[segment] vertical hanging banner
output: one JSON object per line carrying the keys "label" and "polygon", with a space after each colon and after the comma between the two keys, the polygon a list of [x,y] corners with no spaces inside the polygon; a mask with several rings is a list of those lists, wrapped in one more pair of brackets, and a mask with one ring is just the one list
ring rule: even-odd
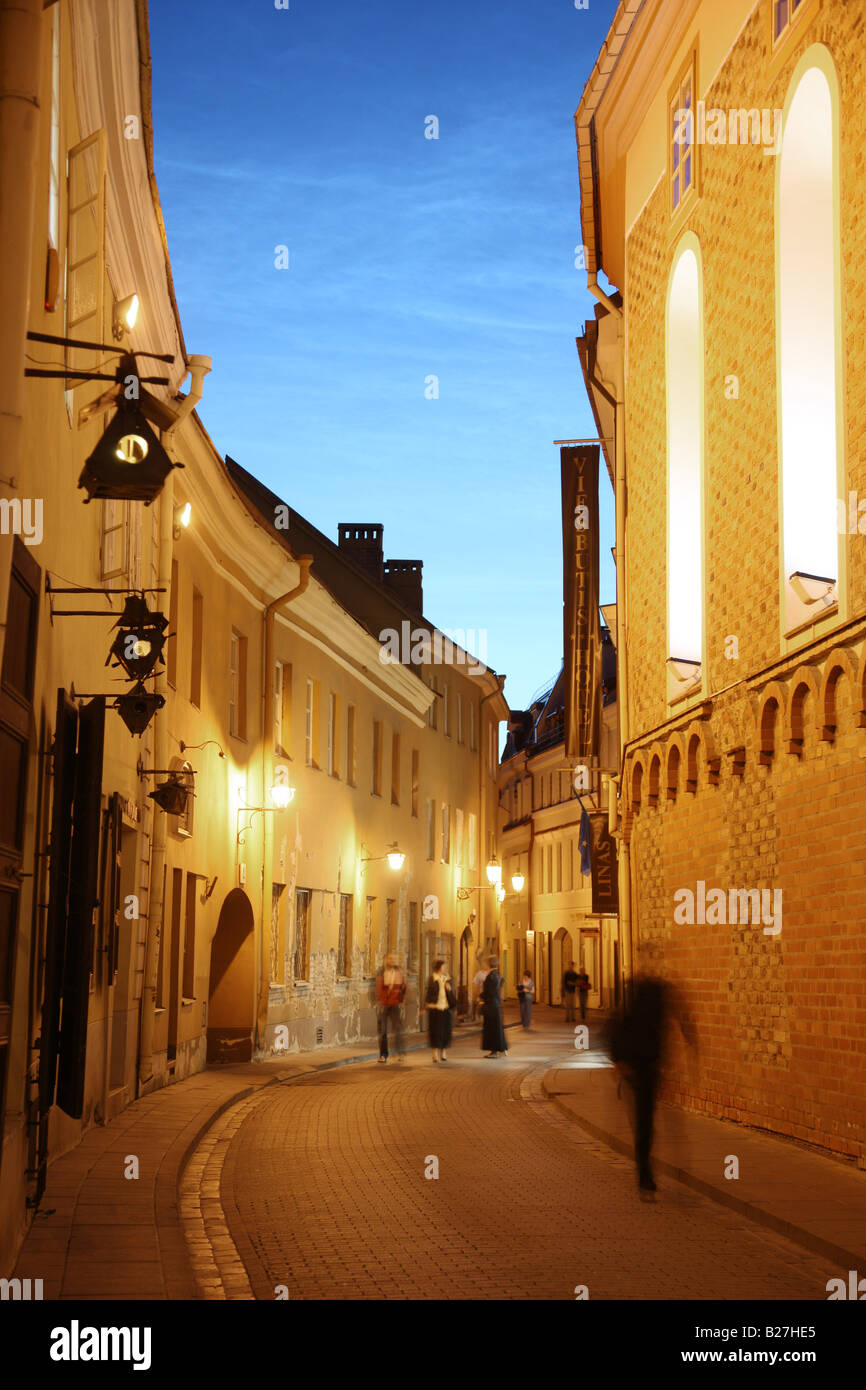
{"label": "vertical hanging banner", "polygon": [[598,611],[599,595],[599,528],[598,477],[599,445],[561,447],[563,551],[565,703],[565,755],[589,766],[598,755],[601,719],[601,643]]}
{"label": "vertical hanging banner", "polygon": [[608,827],[608,812],[590,813],[591,837],[591,869],[592,915],[617,915],[619,907],[618,890],[617,849]]}

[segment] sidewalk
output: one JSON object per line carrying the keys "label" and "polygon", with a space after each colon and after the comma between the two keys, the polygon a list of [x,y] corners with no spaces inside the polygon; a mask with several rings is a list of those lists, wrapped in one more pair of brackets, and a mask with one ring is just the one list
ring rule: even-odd
{"label": "sidewalk", "polygon": [[[656,1175],[672,1178],[804,1247],[839,1264],[840,1272],[855,1269],[866,1275],[866,1173],[794,1143],[736,1124],[662,1105],[657,1108],[652,1162]],[[542,1083],[545,1094],[588,1133],[631,1158],[634,1154],[630,1095],[624,1082],[617,1098],[618,1075],[601,1052],[591,1051],[546,1072]],[[739,1161],[739,1177],[727,1179],[724,1171],[732,1155]]]}
{"label": "sidewalk", "polygon": [[[334,1067],[376,1060],[379,1047],[374,1039],[345,1047],[290,1054],[263,1062],[214,1067],[131,1103],[109,1126],[93,1126],[74,1149],[51,1164],[41,1204],[21,1247],[13,1277],[43,1280],[44,1300],[169,1300],[197,1298],[195,1279],[178,1209],[181,1173],[200,1141],[221,1114],[264,1087]],[[428,1048],[427,1033],[415,1033],[406,1038],[407,1051]],[[455,1039],[479,1035],[480,1023],[455,1027]],[[511,1026],[518,1016],[517,1005],[505,1002],[506,1024]],[[130,1155],[138,1159],[138,1178],[125,1176]]]}

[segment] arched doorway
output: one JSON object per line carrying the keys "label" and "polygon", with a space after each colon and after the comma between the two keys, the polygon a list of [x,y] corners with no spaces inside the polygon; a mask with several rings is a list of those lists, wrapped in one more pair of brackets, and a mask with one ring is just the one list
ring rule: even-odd
{"label": "arched doorway", "polygon": [[574,948],[571,934],[564,928],[560,928],[555,935],[553,944],[552,983],[552,1002],[557,1005],[562,1003],[562,978],[571,961],[575,959]]}
{"label": "arched doorway", "polygon": [[255,1015],[254,920],[252,907],[245,893],[235,888],[227,896],[222,906],[215,935],[212,942],[207,1015],[207,1062],[251,1061]]}

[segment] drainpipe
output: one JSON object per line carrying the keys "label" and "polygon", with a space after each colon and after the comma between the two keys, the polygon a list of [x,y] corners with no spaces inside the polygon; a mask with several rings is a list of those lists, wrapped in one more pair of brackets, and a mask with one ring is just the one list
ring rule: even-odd
{"label": "drainpipe", "polygon": [[[153,1078],[153,1047],[159,950],[164,914],[164,890],[167,832],[167,816],[154,804],[146,955],[141,1004],[138,1077],[138,1096]],[[158,586],[166,592],[159,595],[160,607],[169,612],[174,528],[173,476],[172,472],[166,480],[160,499],[160,524]],[[174,462],[174,436],[179,425],[190,414],[201,399],[204,375],[212,369],[210,357],[195,356],[185,360],[191,379],[190,391],[171,424],[162,434],[161,443]],[[166,725],[168,714],[164,710],[157,713],[154,723],[154,768],[166,768],[169,755]],[[153,688],[168,700],[169,694],[166,676],[167,668],[158,666]]]}
{"label": "drainpipe", "polygon": [[[614,382],[616,563],[617,581],[616,625],[617,629],[617,706],[619,741],[620,791],[624,790],[624,749],[629,740],[627,621],[625,576],[626,560],[626,514],[627,498],[624,438],[624,373],[621,353],[619,371]],[[623,953],[621,972],[626,979],[631,979],[633,971],[633,954],[631,908],[631,884],[629,847],[620,833],[618,858],[620,935]],[[587,288],[594,298],[619,320],[621,334],[623,329],[623,312],[598,285],[596,272],[587,272]]]}
{"label": "drainpipe", "polygon": [[[306,554],[296,557],[299,568],[299,581],[296,586],[267,605],[263,613],[263,683],[262,764],[262,806],[266,805],[269,785],[268,775],[273,751],[274,700],[273,657],[275,620],[277,612],[306,592],[313,556]],[[267,1023],[269,978],[268,937],[271,919],[271,903],[273,892],[273,861],[274,827],[270,815],[265,813],[263,820],[262,921],[260,949],[260,980],[256,1019],[256,1048],[263,1051]]]}
{"label": "drainpipe", "polygon": [[[479,750],[479,834],[480,838],[479,851],[484,842],[484,775],[485,751],[482,746]],[[496,674],[497,688],[481,699],[479,709],[479,734],[483,744],[484,738],[483,734],[484,724],[483,713],[485,704],[503,692],[506,676]],[[479,852],[479,871],[481,871],[481,856]],[[480,908],[483,913],[483,898]]]}
{"label": "drainpipe", "polygon": [[[3,268],[0,285],[0,470],[5,481],[19,478],[25,383],[24,373],[34,235],[34,200],[41,115],[39,104],[43,0],[0,0],[0,264]],[[47,254],[47,229],[36,244]]]}

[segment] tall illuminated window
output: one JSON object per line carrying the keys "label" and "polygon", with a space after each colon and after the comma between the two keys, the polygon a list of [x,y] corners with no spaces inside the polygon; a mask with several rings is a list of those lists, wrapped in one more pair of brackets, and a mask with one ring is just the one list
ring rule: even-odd
{"label": "tall illuminated window", "polygon": [[703,426],[703,355],[702,284],[699,243],[690,232],[682,240],[670,275],[666,322],[667,377],[668,522],[667,541],[668,625],[668,699],[683,698],[700,688],[703,632],[703,529],[702,500]]}
{"label": "tall illuminated window", "polygon": [[835,187],[838,136],[830,80],[821,66],[809,65],[794,82],[784,118],[781,153],[777,161],[777,335],[779,383],[779,436],[782,506],[783,622],[786,633],[810,625],[838,607],[840,546],[837,518],[839,462],[838,374],[840,318],[838,228]]}

